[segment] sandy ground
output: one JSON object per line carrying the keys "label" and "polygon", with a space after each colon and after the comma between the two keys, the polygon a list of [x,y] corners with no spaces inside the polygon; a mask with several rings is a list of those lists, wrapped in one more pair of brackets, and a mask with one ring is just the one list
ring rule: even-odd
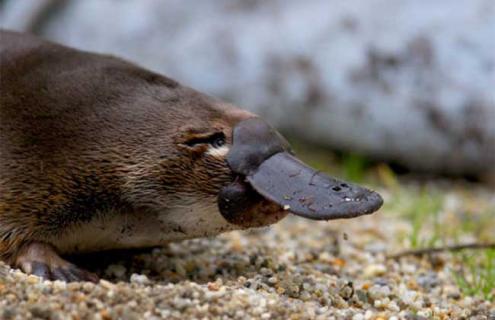
{"label": "sandy ground", "polygon": [[[391,259],[386,256],[402,251],[410,245],[414,228],[410,220],[399,214],[396,206],[413,206],[419,204],[406,202],[409,197],[381,190],[390,204],[376,214],[347,221],[317,222],[291,216],[270,228],[246,232],[233,232],[211,239],[200,239],[171,244],[165,248],[136,253],[105,254],[78,259],[92,262],[88,267],[103,277],[99,284],[51,282],[13,270],[0,263],[0,319],[252,319],[495,319],[495,307],[492,298],[475,293],[469,295],[456,279],[457,272],[466,268],[458,254],[447,252],[419,257],[409,256],[399,259]],[[465,232],[455,237],[457,243],[490,239],[495,215],[495,203],[491,191],[477,189],[457,191],[449,187],[442,199],[437,216],[441,223],[442,229],[457,228],[455,216],[467,212],[489,217],[480,228]],[[419,235],[432,238],[431,224],[426,222]],[[473,256],[482,256],[484,251],[478,250]],[[454,237],[446,237],[445,241],[451,241]]]}

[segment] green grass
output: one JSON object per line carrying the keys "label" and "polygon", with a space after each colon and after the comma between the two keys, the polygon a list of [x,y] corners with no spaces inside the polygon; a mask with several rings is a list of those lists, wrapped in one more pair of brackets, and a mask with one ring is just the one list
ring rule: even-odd
{"label": "green grass", "polygon": [[477,296],[490,301],[494,301],[495,297],[495,249],[482,250],[483,252],[479,258],[480,252],[463,252],[456,254],[461,263],[461,266],[459,270],[454,270],[453,273],[455,280],[457,284],[464,294],[471,296]]}
{"label": "green grass", "polygon": [[466,186],[461,187],[462,192],[454,192],[455,196],[467,202],[463,212],[449,216],[449,220],[454,216],[455,221],[449,221],[449,228],[445,228],[445,206],[447,193],[452,194],[456,187],[448,185],[441,188],[435,183],[429,184],[415,182],[411,183],[406,183],[392,171],[388,165],[383,163],[374,163],[365,157],[355,153],[336,153],[324,148],[314,146],[291,138],[291,143],[298,157],[316,169],[345,180],[384,190],[389,193],[384,205],[382,213],[401,217],[409,221],[411,226],[411,231],[402,240],[407,240],[406,245],[413,249],[428,247],[456,242],[467,234],[482,235],[481,240],[486,240],[491,232],[486,230],[488,225],[495,222],[495,214],[488,212],[479,212],[483,210],[493,210],[493,207],[480,206],[475,195],[470,193]]}
{"label": "green grass", "polygon": [[[400,218],[409,222],[410,230],[399,235],[398,242],[403,243],[404,249],[418,249],[463,243],[467,237],[480,242],[493,242],[493,227],[495,223],[495,209],[492,203],[477,194],[476,188],[462,181],[451,181],[439,183],[434,181],[426,183],[413,179],[405,182],[403,178],[396,175],[387,164],[376,164],[358,154],[342,153],[337,154],[324,149],[292,141],[294,148],[300,158],[314,168],[328,173],[339,178],[369,186],[378,187],[385,196],[385,203],[381,214]],[[456,283],[465,295],[481,297],[488,300],[495,300],[495,250],[478,250],[454,253],[454,257],[458,263],[457,270],[451,269]],[[453,206],[448,203],[453,199],[459,203]]]}
{"label": "green grass", "polygon": [[[409,207],[405,216],[411,221],[413,227],[409,239],[412,248],[432,247],[438,244],[442,238],[441,224],[439,220],[439,214],[443,204],[443,197],[438,194],[432,194],[428,191],[422,190],[419,196],[416,200],[413,206]],[[426,224],[429,224],[429,232],[421,233],[425,228]]]}
{"label": "green grass", "polygon": [[416,249],[434,246],[444,242],[445,235],[440,218],[440,214],[444,203],[444,198],[442,193],[430,188],[422,187],[420,189],[412,188],[407,188],[399,186],[392,194],[391,200],[385,204],[384,210],[393,214],[398,215],[409,221],[411,225],[411,232],[406,236],[408,244],[412,249]]}
{"label": "green grass", "polygon": [[[398,215],[410,222],[411,228],[409,233],[403,236],[404,243],[413,249],[429,248],[463,242],[462,238],[467,235],[476,239],[480,242],[493,242],[493,229],[495,218],[493,207],[476,198],[468,189],[464,189],[460,192],[455,192],[450,188],[444,189],[434,185],[412,186],[394,182],[395,188],[389,188],[391,195],[389,202],[385,204],[384,211],[388,214]],[[453,254],[459,266],[456,270],[451,269],[456,284],[466,296],[477,296],[489,301],[495,301],[495,248],[486,250],[465,251]],[[462,201],[461,206],[451,213],[446,205],[447,197],[454,194]]]}
{"label": "green grass", "polygon": [[361,155],[353,153],[348,154],[344,154],[342,160],[342,164],[343,168],[344,178],[353,182],[361,182],[365,180],[365,176],[369,170],[367,170],[369,166],[369,162],[366,158]]}
{"label": "green grass", "polygon": [[[391,192],[390,200],[385,203],[384,213],[399,216],[409,221],[412,229],[402,238],[404,245],[414,249],[429,248],[464,242],[463,238],[467,235],[476,239],[480,242],[494,242],[493,229],[495,218],[493,207],[483,202],[466,189],[456,193],[450,188],[444,189],[434,185],[416,186],[405,185],[390,178],[384,180],[393,182],[385,184],[395,187],[387,189]],[[492,302],[495,298],[495,248],[486,250],[468,250],[453,254],[458,265],[457,269],[450,268],[454,278],[455,282],[465,296],[476,296]],[[462,201],[462,205],[451,212],[446,204],[449,196],[454,194]]]}

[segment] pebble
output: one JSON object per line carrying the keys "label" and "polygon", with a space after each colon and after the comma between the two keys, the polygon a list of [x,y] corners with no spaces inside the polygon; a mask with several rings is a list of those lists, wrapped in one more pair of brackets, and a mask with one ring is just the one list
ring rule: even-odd
{"label": "pebble", "polygon": [[33,275],[29,275],[27,278],[27,282],[30,284],[32,284],[39,283],[41,280],[42,279],[38,277]]}
{"label": "pebble", "polygon": [[125,276],[126,272],[126,267],[122,265],[118,264],[112,264],[108,266],[105,272],[108,276],[113,276],[117,278],[122,278]]}
{"label": "pebble", "polygon": [[363,276],[366,278],[371,278],[383,275],[387,272],[387,269],[385,265],[381,264],[373,264],[366,266],[364,270],[363,271]]}
{"label": "pebble", "polygon": [[422,287],[427,290],[429,290],[437,286],[439,282],[438,278],[436,274],[432,272],[428,272],[427,274],[420,274],[417,278],[416,280],[418,284]]}
{"label": "pebble", "polygon": [[130,279],[131,283],[142,284],[140,285],[145,285],[150,283],[150,281],[146,275],[140,274],[135,274],[135,273],[131,275]]}
{"label": "pebble", "polygon": [[381,299],[390,295],[391,293],[390,287],[384,286],[373,285],[369,290],[369,294],[370,298],[375,299]]}
{"label": "pebble", "polygon": [[[456,283],[450,272],[455,262],[453,255],[442,255],[442,263],[432,264],[429,259],[406,257],[399,260],[387,260],[385,255],[405,249],[394,231],[403,229],[404,221],[384,209],[382,213],[358,219],[316,222],[291,216],[270,228],[247,232],[233,232],[214,238],[192,240],[174,243],[164,248],[129,256],[126,261],[98,266],[97,273],[102,279],[96,284],[88,282],[68,284],[60,281],[44,281],[9,268],[0,262],[0,319],[99,319],[103,320],[116,319],[306,319],[398,320],[403,319],[494,319],[493,303],[480,298],[468,296]],[[346,241],[342,239],[343,229],[348,236]]]}
{"label": "pebble", "polygon": [[373,316],[373,312],[371,310],[367,310],[364,315],[365,320],[368,320],[372,318]]}

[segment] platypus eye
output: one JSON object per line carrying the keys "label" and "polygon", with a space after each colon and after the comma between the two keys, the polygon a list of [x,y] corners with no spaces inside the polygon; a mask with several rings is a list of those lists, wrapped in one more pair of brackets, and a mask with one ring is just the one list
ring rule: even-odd
{"label": "platypus eye", "polygon": [[212,134],[204,136],[197,136],[192,138],[183,143],[190,147],[193,147],[197,145],[204,144],[208,144],[215,148],[218,148],[226,144],[226,138],[224,133],[222,132],[217,132]]}
{"label": "platypus eye", "polygon": [[212,147],[217,148],[221,147],[221,146],[225,145],[226,141],[225,136],[222,132],[221,135],[218,136],[210,143]]}

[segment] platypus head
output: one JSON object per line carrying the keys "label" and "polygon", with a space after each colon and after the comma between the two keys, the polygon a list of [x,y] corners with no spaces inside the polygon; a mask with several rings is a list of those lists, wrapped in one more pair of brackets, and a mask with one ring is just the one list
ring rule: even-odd
{"label": "platypus head", "polygon": [[355,185],[332,178],[309,167],[295,157],[288,142],[271,126],[261,118],[253,114],[199,93],[182,88],[176,90],[188,90],[186,95],[181,95],[181,104],[175,103],[170,112],[180,112],[180,116],[175,116],[174,150],[168,154],[176,154],[175,158],[164,159],[161,167],[165,174],[163,183],[176,200],[168,203],[181,208],[170,215],[170,224],[185,218],[188,226],[194,225],[194,228],[182,226],[188,237],[210,235],[229,230],[263,226],[271,224],[281,219],[290,213],[314,220],[327,220],[341,218],[350,218],[376,211],[382,205],[382,199],[377,193]]}
{"label": "platypus head", "polygon": [[238,122],[234,127],[232,134],[232,143],[226,156],[226,161],[236,179],[223,188],[219,194],[218,201],[221,214],[230,222],[243,224],[247,218],[244,213],[245,208],[255,207],[261,199],[272,203],[286,211],[307,218],[317,220],[328,220],[342,218],[350,218],[371,213],[379,209],[383,202],[382,198],[377,193],[359,186],[332,178],[311,168],[295,157],[288,142],[272,127],[262,119],[255,117]]}
{"label": "platypus head", "polygon": [[[132,101],[131,119],[126,119],[126,126],[132,125],[132,135],[125,138],[135,140],[133,150],[137,155],[129,158],[140,160],[126,169],[131,202],[159,213],[167,232],[174,231],[172,238],[189,238],[213,235],[230,230],[264,226],[277,222],[289,213],[316,220],[327,220],[341,218],[350,218],[376,211],[382,204],[382,199],[377,193],[330,177],[309,167],[296,158],[287,141],[272,126],[256,115],[181,85],[169,79],[144,73],[147,83],[143,90],[139,90]],[[140,73],[137,84],[142,85],[142,77]]]}

